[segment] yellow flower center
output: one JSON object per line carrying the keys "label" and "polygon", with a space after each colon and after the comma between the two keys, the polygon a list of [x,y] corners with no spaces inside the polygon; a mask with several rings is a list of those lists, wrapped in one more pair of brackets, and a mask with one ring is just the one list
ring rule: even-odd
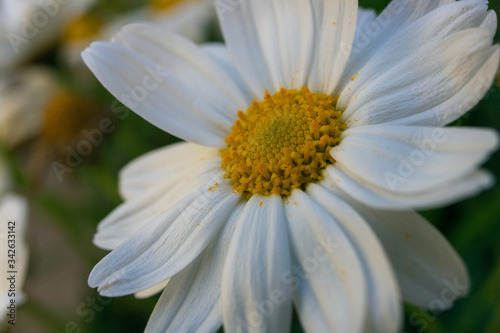
{"label": "yellow flower center", "polygon": [[184,0],[150,0],[150,8],[151,8],[155,11],[163,11],[167,10],[171,8],[175,5],[183,1]]}
{"label": "yellow flower center", "polygon": [[269,195],[274,194],[289,195],[291,190],[305,187],[308,183],[321,180],[320,170],[335,162],[329,153],[330,149],[340,143],[340,135],[346,127],[340,120],[341,112],[334,109],[336,99],[321,93],[313,94],[304,86],[301,90],[287,90],[282,88],[279,92],[271,96],[267,91],[262,102],[253,101],[246,113],[238,110],[238,119],[232,129],[232,133],[226,138],[227,148],[221,150],[222,167],[226,172],[225,176],[233,181],[235,189],[240,193]]}
{"label": "yellow flower center", "polygon": [[64,31],[63,36],[63,41],[80,41],[92,38],[98,35],[102,26],[102,21],[96,16],[91,14],[87,14],[80,17],[74,20],[67,25]]}
{"label": "yellow flower center", "polygon": [[49,144],[55,144],[67,143],[77,136],[84,127],[89,123],[91,119],[97,115],[99,111],[97,105],[88,101],[82,97],[65,90],[61,90],[52,96],[46,106],[43,115],[43,126],[41,136],[42,140]]}

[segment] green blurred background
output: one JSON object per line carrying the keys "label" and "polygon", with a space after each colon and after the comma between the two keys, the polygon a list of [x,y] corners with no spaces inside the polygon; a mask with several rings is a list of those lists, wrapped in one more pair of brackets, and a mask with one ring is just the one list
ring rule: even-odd
{"label": "green blurred background", "polygon": [[[95,290],[87,287],[87,278],[91,268],[107,253],[94,247],[91,241],[98,222],[121,202],[117,189],[117,176],[120,169],[129,161],[153,149],[178,141],[179,140],[159,130],[131,112],[124,120],[108,110],[103,110],[102,117],[111,117],[116,128],[72,173],[64,174],[64,182],[51,181],[50,166],[34,174],[27,171],[23,164],[34,149],[41,150],[42,160],[49,166],[52,158],[59,158],[58,148],[37,144],[18,149],[14,154],[6,154],[16,174],[17,191],[27,194],[31,205],[29,233],[30,255],[29,275],[24,288],[28,297],[27,303],[18,309],[18,323],[15,328],[7,328],[13,332],[142,332],[158,297],[140,300],[130,296],[113,299],[99,299]],[[465,260],[472,280],[472,290],[468,297],[457,301],[453,309],[437,316],[411,306],[405,306],[406,314],[404,332],[486,332],[493,333],[500,332],[500,209],[500,185],[476,197],[446,208],[421,212],[443,232]],[[496,81],[484,99],[470,112],[458,121],[456,125],[500,128],[500,92]],[[124,10],[140,5],[140,1],[123,1],[119,3],[108,0],[99,2],[100,12]],[[115,100],[102,87],[97,86],[86,92],[103,105],[110,105]],[[361,6],[379,11],[387,5],[388,0],[360,0]],[[35,61],[57,67],[56,50],[49,50]],[[500,179],[500,154],[496,153],[485,165]],[[500,0],[491,0],[490,7],[500,13]],[[302,332],[295,316],[292,332]],[[220,39],[220,35],[215,28],[212,34],[214,40]],[[62,69],[59,74],[62,78],[66,75]]]}

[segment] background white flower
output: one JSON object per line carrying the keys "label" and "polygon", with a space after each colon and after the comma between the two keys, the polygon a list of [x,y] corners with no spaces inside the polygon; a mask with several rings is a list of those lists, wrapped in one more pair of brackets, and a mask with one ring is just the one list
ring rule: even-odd
{"label": "background white flower", "polygon": [[30,66],[10,74],[0,75],[0,140],[1,144],[11,148],[40,133],[42,126],[43,113],[51,97],[58,88],[58,84],[55,75],[50,69],[40,66]]}
{"label": "background white flower", "polygon": [[51,1],[39,0],[5,0],[0,3],[0,71],[11,70],[47,48],[59,38],[65,25],[73,19],[86,11],[92,4],[94,0],[55,0]]}
{"label": "background white flower", "polygon": [[6,277],[1,279],[0,286],[1,298],[0,296],[2,322],[6,322],[9,318],[7,315],[9,311],[8,307],[14,298],[16,307],[20,305],[26,300],[22,290],[28,267],[28,248],[26,242],[26,230],[28,209],[26,199],[20,196],[9,192],[10,188],[10,178],[3,162],[0,165],[0,218],[2,222],[2,229],[0,232],[0,246],[3,252],[3,256],[0,261],[0,268],[5,274],[12,270],[8,265],[8,247],[8,239],[13,239],[8,237],[9,226],[8,221],[15,221],[15,269],[16,273],[15,288],[14,294],[12,294],[10,281]]}
{"label": "background white flower", "polygon": [[[177,2],[165,9],[157,8],[152,3],[161,1],[150,1],[150,4],[138,9],[120,14],[106,22],[98,31],[97,35],[76,39],[67,38],[61,47],[60,56],[61,60],[73,66],[82,65],[81,52],[91,44],[91,42],[98,40],[110,40],[124,25],[139,22],[154,22],[165,27],[168,31],[178,33],[196,42],[201,42],[207,40],[211,23],[216,20],[215,8],[210,0],[185,0]],[[84,20],[81,24],[85,24]]]}

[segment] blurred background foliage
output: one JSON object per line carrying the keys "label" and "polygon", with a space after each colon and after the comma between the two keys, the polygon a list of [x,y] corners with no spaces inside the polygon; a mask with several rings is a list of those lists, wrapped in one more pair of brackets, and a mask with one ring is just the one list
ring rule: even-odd
{"label": "blurred background foliage", "polygon": [[[56,181],[50,166],[52,161],[64,158],[64,146],[76,143],[71,141],[62,146],[32,143],[16,149],[13,153],[2,149],[15,174],[16,190],[27,195],[31,204],[29,240],[31,257],[28,277],[24,288],[28,297],[27,303],[18,309],[18,325],[6,329],[16,332],[142,332],[159,296],[143,300],[130,296],[113,299],[99,299],[95,290],[87,287],[87,277],[91,269],[106,253],[92,245],[93,234],[99,221],[121,202],[117,189],[118,171],[129,161],[156,148],[178,141],[178,139],[158,129],[131,112],[123,119],[110,110],[115,99],[98,84],[83,92],[104,107],[100,116],[112,118],[115,129],[70,173],[65,173],[63,182]],[[472,280],[472,288],[469,296],[457,302],[452,310],[438,315],[410,306],[405,306],[406,314],[404,332],[484,332],[493,333],[500,332],[500,196],[500,185],[474,198],[446,208],[421,212],[448,238],[465,260]],[[500,128],[500,93],[497,81],[477,106],[454,125]],[[79,81],[58,64],[55,46],[33,61],[51,66],[56,69],[62,81],[78,89]],[[94,10],[103,17],[141,5],[143,1],[135,0],[122,1],[100,0]],[[388,0],[360,0],[360,5],[366,8],[374,8],[379,12],[387,5]],[[500,179],[500,154],[496,153],[485,165]],[[489,7],[500,13],[500,0],[492,0]],[[292,332],[303,332],[295,316]],[[220,34],[214,29],[211,40],[220,40]],[[36,164],[36,173],[25,165]]]}

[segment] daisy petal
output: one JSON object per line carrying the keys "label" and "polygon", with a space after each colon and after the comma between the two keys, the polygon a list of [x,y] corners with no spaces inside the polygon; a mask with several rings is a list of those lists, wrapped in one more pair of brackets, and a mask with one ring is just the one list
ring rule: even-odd
{"label": "daisy petal", "polygon": [[254,98],[261,100],[266,89],[272,94],[282,88],[298,88],[304,85],[311,58],[311,51],[313,47],[313,15],[310,3],[306,1],[264,0],[245,0],[232,3],[216,2],[219,19],[224,38],[237,67],[254,93]]}
{"label": "daisy petal", "polygon": [[252,96],[253,93],[247,85],[236,67],[226,46],[222,43],[206,43],[201,46],[202,50],[208,55],[228,74],[244,96],[246,100],[248,106],[250,106],[253,99]]}
{"label": "daisy petal", "polygon": [[308,83],[308,87],[314,92],[320,92],[331,95],[338,84],[341,78],[351,52],[355,35],[358,10],[358,2],[355,0],[344,0],[334,1],[312,0],[311,3],[313,7],[314,19],[315,42],[313,48],[313,56]]}
{"label": "daisy petal", "polygon": [[494,178],[490,173],[484,170],[475,171],[464,177],[438,188],[428,191],[411,194],[395,193],[365,182],[361,182],[357,181],[355,176],[349,174],[348,170],[343,170],[336,166],[328,166],[324,173],[324,179],[321,184],[327,189],[336,192],[338,191],[355,199],[371,207],[380,209],[393,210],[425,209],[436,208],[451,204],[476,195],[484,190],[492,187],[495,183]]}
{"label": "daisy petal", "polygon": [[[368,60],[354,70],[345,74],[344,80],[337,107],[345,111],[342,117],[351,126],[356,126],[389,122],[408,125],[415,124],[443,126],[456,119],[469,110],[482,98],[491,84],[498,65],[499,55],[498,46],[492,46],[490,23],[491,19],[485,21],[487,15],[487,7],[483,1],[472,0],[456,2],[439,8],[426,15],[398,34]],[[486,28],[477,28],[484,22]]]}
{"label": "daisy petal", "polygon": [[[319,325],[327,325],[329,332],[361,332],[366,317],[367,303],[367,283],[357,251],[348,236],[333,217],[327,212],[314,200],[300,190],[294,190],[285,205],[288,220],[292,252],[300,267],[294,267],[293,276],[287,276],[293,283],[294,300],[300,320],[306,331],[313,331]],[[314,317],[323,318],[318,324],[307,316],[314,312]]]}
{"label": "daisy petal", "polygon": [[234,232],[234,226],[244,208],[244,204],[239,204],[233,212],[217,241],[213,241],[207,248],[201,256],[183,270],[174,276],[160,298],[151,316],[147,326],[145,332],[182,332],[187,327],[196,332],[214,332],[222,325],[221,292],[221,283],[222,269],[226,256],[229,243]]}
{"label": "daisy petal", "polygon": [[331,153],[336,161],[335,166],[348,171],[350,175],[354,175],[359,182],[366,182],[395,193],[414,194],[438,188],[455,180],[468,175],[480,165],[498,145],[498,138],[496,132],[484,129],[464,128],[441,128],[389,125],[370,126],[356,127],[345,131],[340,145],[331,149]]}
{"label": "daisy petal", "polygon": [[[385,44],[392,40],[398,33],[405,31],[407,27],[436,8],[444,3],[439,1],[433,0],[407,1],[393,0],[377,17],[370,21],[357,26],[355,42],[344,74],[341,83],[336,91],[336,95],[342,90],[361,67],[375,54],[384,49]],[[367,11],[362,9],[358,15],[358,19],[363,22],[361,14]],[[448,0],[452,3],[456,0]]]}
{"label": "daisy petal", "polygon": [[[125,26],[115,40],[122,44],[97,42],[81,54],[86,64],[106,88],[128,107],[158,127],[185,140],[208,146],[222,146],[236,118],[236,111],[247,104],[244,97],[237,89],[225,72],[202,51],[189,41],[159,29],[145,25]],[[156,48],[149,58],[143,51]],[[154,44],[161,34],[163,43]],[[168,49],[168,44],[176,49]]]}
{"label": "daisy petal", "polygon": [[438,230],[417,213],[409,211],[403,212],[395,212],[372,209],[353,201],[349,202],[359,212],[370,225],[383,245],[395,271],[404,300],[412,304],[435,311],[440,311],[451,307],[454,300],[467,294],[469,289],[469,278],[463,262],[456,252]]}
{"label": "daisy petal", "polygon": [[223,69],[218,66],[198,45],[183,37],[165,31],[160,25],[148,24],[130,24],[121,29],[113,38],[112,42],[117,43],[155,64],[165,72],[180,79],[185,86],[195,89],[196,94],[201,97],[203,101],[219,113],[231,119],[236,119],[236,111],[247,106],[246,100]]}
{"label": "daisy petal", "polygon": [[337,196],[328,191],[316,184],[310,184],[307,189],[307,193],[332,215],[348,235],[359,254],[368,282],[369,303],[368,308],[368,319],[364,331],[386,333],[397,332],[402,322],[402,313],[399,288],[393,270],[381,244],[369,226],[357,212]]}
{"label": "daisy petal", "polygon": [[353,45],[353,49],[358,49],[358,43],[362,43],[362,40],[366,32],[371,26],[376,17],[376,12],[372,9],[367,9],[359,7],[358,10],[358,15],[356,27],[356,31],[354,40]]}
{"label": "daisy petal", "polygon": [[181,201],[161,214],[104,258],[95,266],[89,277],[89,285],[97,288],[103,296],[118,296],[135,293],[158,284],[176,274],[190,263],[203,251],[225,222],[239,199],[239,195],[235,193],[231,183],[223,179],[223,170],[212,170],[204,174],[205,182]]}
{"label": "daisy petal", "polygon": [[237,223],[234,236],[230,243],[226,261],[224,265],[222,281],[222,307],[224,326],[225,330],[231,332],[289,332],[292,310],[290,289],[281,276],[290,269],[290,258],[286,226],[282,200],[280,196],[275,195],[268,197],[253,195],[248,201],[240,218]]}
{"label": "daisy petal", "polygon": [[190,143],[181,142],[158,149],[141,156],[127,164],[119,173],[119,192],[124,199],[129,199],[145,192],[152,187],[158,184],[158,180],[163,180],[175,178],[183,174],[185,170],[199,162],[207,159],[211,157],[217,156],[218,148],[209,148]]}
{"label": "daisy petal", "polygon": [[94,238],[94,243],[101,248],[111,250],[115,248],[167,209],[173,206],[193,191],[204,186],[208,189],[209,187],[213,187],[214,183],[207,183],[206,173],[213,173],[220,170],[220,158],[213,158],[209,160],[189,166],[175,177],[168,177],[138,196],[126,201],[116,208],[104,219],[99,223],[97,232]]}
{"label": "daisy petal", "polygon": [[496,34],[497,28],[497,15],[495,11],[491,10],[488,13],[488,14],[479,27],[482,28],[486,29],[491,32],[490,33],[491,38],[493,39],[495,34]]}
{"label": "daisy petal", "polygon": [[[316,332],[320,333],[337,332],[343,332],[341,331],[334,331],[331,329],[327,320],[328,315],[323,312],[322,306],[316,296],[310,284],[304,281],[300,281],[298,277],[290,276],[290,281],[296,284],[293,300],[294,300],[294,305],[299,317],[301,325],[306,332]],[[293,267],[300,267],[296,260],[292,260]]]}
{"label": "daisy petal", "polygon": [[143,299],[148,298],[164,290],[168,283],[169,283],[170,279],[168,279],[154,286],[144,290],[135,293],[135,297],[139,299]]}

